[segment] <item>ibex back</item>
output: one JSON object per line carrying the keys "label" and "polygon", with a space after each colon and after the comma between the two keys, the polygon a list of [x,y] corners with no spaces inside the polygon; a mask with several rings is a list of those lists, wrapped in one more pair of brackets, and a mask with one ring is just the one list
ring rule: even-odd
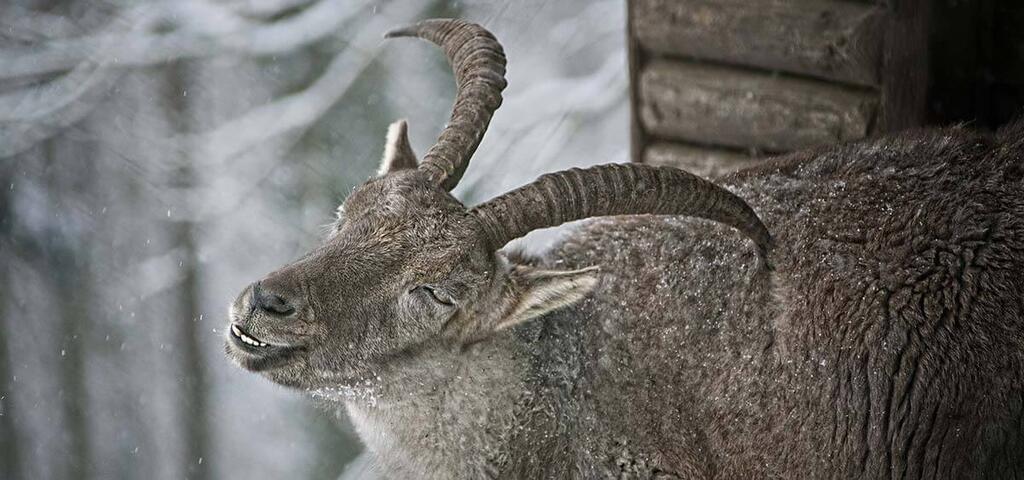
{"label": "ibex back", "polygon": [[[339,208],[334,230],[322,247],[246,288],[233,304],[226,350],[237,365],[345,408],[366,444],[374,470],[388,478],[1024,478],[1024,169],[1021,127],[990,136],[960,130],[924,131],[792,155],[722,179],[719,186],[676,169],[614,164],[545,175],[535,182],[470,209],[450,194],[479,143],[505,86],[503,49],[485,29],[459,20],[430,20],[390,34],[428,39],[445,49],[459,86],[451,121],[420,163],[409,145],[403,121],[391,126],[380,174],[354,191]],[[550,252],[537,258],[499,252],[506,243],[530,231],[588,217],[606,217],[586,223]]]}

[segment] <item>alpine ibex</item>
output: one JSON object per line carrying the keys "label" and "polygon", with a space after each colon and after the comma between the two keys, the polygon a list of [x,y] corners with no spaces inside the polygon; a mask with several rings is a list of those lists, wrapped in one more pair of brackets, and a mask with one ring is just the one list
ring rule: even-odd
{"label": "alpine ibex", "polygon": [[[392,478],[1007,478],[1024,476],[1024,127],[986,136],[961,129],[922,131],[791,155],[710,183],[680,170],[639,165],[610,165],[558,172],[470,209],[451,195],[501,101],[505,62],[502,48],[488,31],[460,20],[428,20],[388,36],[416,36],[440,45],[452,65],[458,86],[452,117],[437,142],[418,163],[401,121],[391,126],[380,174],[354,191],[341,205],[333,231],[322,247],[246,288],[233,303],[226,350],[236,364],[345,407],[381,473]],[[589,217],[606,217],[585,223],[558,246],[539,258],[498,252],[508,242],[533,230]]]}

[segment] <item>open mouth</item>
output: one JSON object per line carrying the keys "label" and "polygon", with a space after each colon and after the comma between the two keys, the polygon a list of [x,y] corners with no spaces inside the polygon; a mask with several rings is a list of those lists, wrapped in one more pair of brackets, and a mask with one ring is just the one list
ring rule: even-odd
{"label": "open mouth", "polygon": [[257,348],[263,348],[271,346],[270,344],[261,341],[243,331],[238,325],[232,324],[230,328],[233,338],[249,346]]}
{"label": "open mouth", "polygon": [[277,356],[283,356],[294,352],[302,348],[298,345],[286,345],[271,343],[257,337],[237,324],[233,323],[230,326],[230,339],[232,344],[240,350],[255,356],[262,356],[266,357]]}
{"label": "open mouth", "polygon": [[231,323],[230,328],[228,353],[244,368],[254,371],[261,371],[283,366],[293,361],[295,357],[304,347],[300,345],[280,345],[265,341],[255,336],[237,324]]}
{"label": "open mouth", "polygon": [[285,345],[269,342],[254,335],[244,327],[242,323],[237,323],[232,321],[228,329],[227,342],[227,354],[242,367],[255,372],[259,372],[287,365],[295,361],[300,352],[306,349],[304,345]]}

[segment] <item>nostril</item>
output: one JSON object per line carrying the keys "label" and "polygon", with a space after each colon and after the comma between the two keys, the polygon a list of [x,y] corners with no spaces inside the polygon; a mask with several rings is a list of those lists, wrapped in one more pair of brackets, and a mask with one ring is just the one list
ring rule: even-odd
{"label": "nostril", "polygon": [[278,315],[289,315],[295,312],[295,308],[282,296],[269,291],[261,286],[260,283],[256,283],[253,288],[253,302],[256,307],[266,312]]}
{"label": "nostril", "polygon": [[270,294],[265,297],[265,301],[260,304],[261,308],[267,311],[282,315],[286,315],[294,313],[295,309],[281,297],[275,294]]}

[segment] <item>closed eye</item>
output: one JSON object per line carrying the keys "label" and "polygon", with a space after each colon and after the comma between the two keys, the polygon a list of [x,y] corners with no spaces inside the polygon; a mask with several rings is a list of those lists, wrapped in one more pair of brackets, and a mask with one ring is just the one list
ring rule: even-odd
{"label": "closed eye", "polygon": [[428,285],[418,286],[417,288],[425,292],[436,302],[446,306],[454,306],[455,304],[454,299],[446,293],[436,287]]}

